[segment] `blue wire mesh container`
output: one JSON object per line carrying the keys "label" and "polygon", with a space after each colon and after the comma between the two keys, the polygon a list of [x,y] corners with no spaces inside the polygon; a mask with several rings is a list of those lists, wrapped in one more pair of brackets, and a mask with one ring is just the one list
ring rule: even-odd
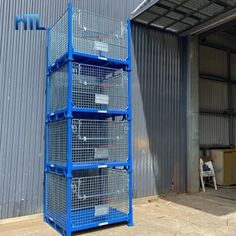
{"label": "blue wire mesh container", "polygon": [[46,174],[47,188],[47,197],[46,214],[49,219],[64,229],[65,229],[68,217],[67,215],[68,209],[70,212],[71,217],[70,221],[72,229],[77,229],[81,227],[89,227],[94,224],[101,225],[117,220],[126,221],[129,213],[129,180],[127,171],[114,169],[95,169],[91,170],[87,170],[74,172],[71,182],[71,193],[69,201],[71,202],[71,208],[67,209],[66,201],[68,200],[66,195],[67,189],[67,178],[57,175],[49,173]]}
{"label": "blue wire mesh container", "polygon": [[[76,63],[74,61],[73,65],[72,90],[72,100],[73,108],[84,109],[109,110],[122,111],[127,111],[128,107],[128,72],[122,69],[115,69],[107,67],[100,67],[92,65]],[[68,65],[65,65],[60,69],[50,75],[49,113],[53,113],[57,111],[62,110],[67,108],[68,86]]]}
{"label": "blue wire mesh container", "polygon": [[[128,122],[125,120],[117,119],[114,121],[110,120],[112,119],[102,120],[76,119],[72,119],[72,131],[71,135],[72,139],[72,159],[73,165],[81,165],[113,163],[126,163],[128,159]],[[60,121],[56,121],[49,124],[48,133],[49,142],[48,145],[48,157],[50,164],[57,164],[66,165],[67,161],[68,145],[67,147],[68,131],[68,120],[62,120]]]}
{"label": "blue wire mesh container", "polygon": [[46,98],[45,171],[45,196],[44,200],[45,206],[45,221],[60,233],[69,236],[74,232],[95,227],[122,222],[126,222],[129,226],[133,226],[132,197],[132,154],[131,97],[131,52],[130,21],[124,22],[102,17],[93,13],[73,8],[72,4],[68,4],[68,9],[48,31],[48,41]]}
{"label": "blue wire mesh container", "polygon": [[[127,22],[120,21],[97,15],[93,13],[78,9],[73,9],[72,18],[72,46],[74,51],[90,55],[96,56],[100,56],[104,57],[123,61],[127,60],[128,54],[128,37]],[[68,11],[66,11],[58,21],[53,26],[50,31],[51,34],[50,53],[51,56],[50,61],[51,66],[55,61],[57,59],[67,52],[69,39],[68,28]]]}

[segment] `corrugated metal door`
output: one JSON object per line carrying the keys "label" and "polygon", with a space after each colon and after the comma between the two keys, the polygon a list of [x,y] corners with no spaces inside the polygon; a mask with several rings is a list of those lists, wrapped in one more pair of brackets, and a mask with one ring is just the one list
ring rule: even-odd
{"label": "corrugated metal door", "polygon": [[139,197],[170,192],[182,192],[186,191],[186,167],[187,163],[186,156],[186,83],[182,68],[182,56],[181,39],[177,36],[141,25],[134,23],[132,26],[132,36],[134,49],[133,62],[133,142],[134,178],[135,182],[134,187],[134,196]]}

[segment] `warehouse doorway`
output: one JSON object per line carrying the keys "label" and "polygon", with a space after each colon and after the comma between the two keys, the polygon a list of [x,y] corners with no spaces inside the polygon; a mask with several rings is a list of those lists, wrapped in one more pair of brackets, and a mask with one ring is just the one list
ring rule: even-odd
{"label": "warehouse doorway", "polygon": [[[230,148],[234,142],[235,136],[233,93],[234,84],[229,77],[236,72],[230,70],[231,69],[235,53],[231,50],[229,53],[227,47],[223,44],[226,54],[218,54],[219,58],[224,61],[223,64],[219,62],[215,62],[211,67],[216,67],[216,74],[211,75],[211,70],[214,71],[214,68],[207,68],[210,65],[206,59],[211,56],[215,59],[211,47],[206,44],[210,43],[212,47],[217,37],[213,41],[209,41],[213,34],[225,28],[227,34],[231,33],[235,30],[229,28],[234,25],[236,16],[235,1],[226,1],[220,0],[214,1],[202,0],[204,1],[186,0],[161,0],[157,1],[151,1],[135,12],[131,18],[135,24],[145,25],[151,32],[155,29],[161,34],[165,35],[167,33],[177,36],[182,43],[181,50],[183,54],[181,60],[181,67],[182,79],[183,77],[181,86],[186,90],[185,98],[186,102],[180,111],[186,114],[187,119],[185,127],[182,127],[182,131],[187,133],[184,139],[186,146],[186,152],[175,152],[167,158],[167,165],[160,165],[161,161],[166,160],[166,155],[157,157],[159,166],[158,172],[164,170],[162,176],[158,176],[159,180],[165,184],[166,176],[170,175],[170,166],[176,166],[174,155],[181,155],[186,157],[179,160],[179,166],[184,167],[187,172],[185,179],[186,191],[193,193],[199,191],[199,158],[209,154],[209,149],[206,147],[210,144],[214,147],[225,148]],[[215,94],[214,105],[208,104],[214,101],[208,98],[209,94],[207,87],[211,90],[216,90],[211,92]],[[174,176],[173,184],[181,173],[180,168],[176,171],[179,175]],[[164,139],[171,144],[171,139],[164,134]],[[164,56],[159,55],[158,60],[163,60]],[[217,80],[212,88],[213,79]],[[171,45],[167,43],[165,46],[171,48]],[[226,67],[225,74],[221,73]],[[157,119],[161,120],[161,113]],[[139,72],[142,76],[146,73]],[[162,78],[164,83],[166,78]],[[172,173],[176,168],[172,168]],[[200,55],[203,59],[199,60]],[[218,131],[215,130],[218,125]],[[175,130],[170,132],[174,134]],[[224,81],[221,81],[223,76]],[[223,50],[215,48],[217,50]]]}
{"label": "warehouse doorway", "polygon": [[[199,49],[198,47],[199,57],[199,144],[200,156],[204,161],[212,160],[215,171],[218,188],[217,192],[213,191],[212,194],[220,199],[226,206],[230,202],[236,203],[236,149],[235,145],[236,141],[236,61],[236,20],[232,20],[202,33],[198,37]],[[219,210],[220,206],[215,208]]]}

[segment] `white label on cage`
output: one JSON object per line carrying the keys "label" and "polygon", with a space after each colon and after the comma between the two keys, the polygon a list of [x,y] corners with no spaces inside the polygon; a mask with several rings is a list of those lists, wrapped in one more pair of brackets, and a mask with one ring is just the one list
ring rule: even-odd
{"label": "white label on cage", "polygon": [[109,96],[107,95],[99,94],[95,94],[95,103],[99,104],[103,104],[108,105],[109,103]]}
{"label": "white label on cage", "polygon": [[98,113],[107,113],[107,111],[105,110],[98,110]]}
{"label": "white label on cage", "polygon": [[108,46],[108,44],[103,42],[97,41],[95,41],[94,44],[94,49],[99,51],[108,52],[109,51]]}
{"label": "white label on cage", "polygon": [[95,206],[95,216],[100,216],[109,214],[109,209],[108,205],[97,205],[99,206]]}
{"label": "white label on cage", "polygon": [[105,57],[100,57],[99,55],[98,59],[107,61],[107,58]]}
{"label": "white label on cage", "polygon": [[109,155],[108,150],[107,148],[95,148],[95,158],[108,158]]}
{"label": "white label on cage", "polygon": [[77,68],[73,68],[72,71],[74,74],[78,74],[78,69]]}
{"label": "white label on cage", "polygon": [[108,222],[103,222],[105,223],[99,223],[99,226],[103,226],[108,225]]}
{"label": "white label on cage", "polygon": [[121,70],[116,70],[114,73],[115,76],[121,75],[123,73],[123,69],[119,69]]}
{"label": "white label on cage", "polygon": [[109,166],[105,165],[98,165],[98,168],[107,168]]}
{"label": "white label on cage", "polygon": [[110,73],[106,75],[105,78],[105,79],[109,79],[112,78],[113,74],[114,73]]}
{"label": "white label on cage", "polygon": [[126,29],[127,30],[122,21],[121,23],[121,37],[123,40],[125,33]]}

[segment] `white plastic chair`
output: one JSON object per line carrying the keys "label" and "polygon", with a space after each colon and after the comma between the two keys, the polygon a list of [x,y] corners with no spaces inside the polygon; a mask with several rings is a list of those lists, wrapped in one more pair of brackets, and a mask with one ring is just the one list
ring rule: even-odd
{"label": "white plastic chair", "polygon": [[[217,186],[216,181],[214,169],[212,162],[213,161],[209,161],[205,162],[200,158],[200,176],[202,188],[205,193],[205,188],[204,177],[212,177],[214,184],[215,190],[217,190]],[[205,171],[203,169],[203,164],[206,164],[209,168],[211,170]]]}

